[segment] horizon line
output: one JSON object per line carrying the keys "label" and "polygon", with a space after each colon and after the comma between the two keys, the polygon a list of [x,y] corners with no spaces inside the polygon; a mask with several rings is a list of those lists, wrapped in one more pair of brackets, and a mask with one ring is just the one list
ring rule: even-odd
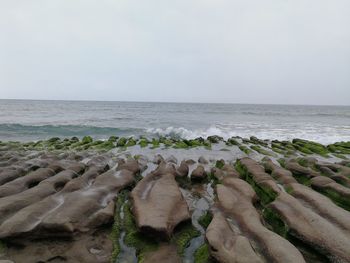
{"label": "horizon line", "polygon": [[102,100],[80,99],[26,99],[20,98],[22,99],[14,98],[0,98],[0,100],[25,101],[51,101],[74,102],[108,102],[131,103],[155,103],[162,104],[160,103],[177,104],[215,104],[238,105],[265,105],[288,106],[332,106],[349,107],[350,105],[338,104],[300,104],[288,103],[284,104],[280,103],[259,103],[237,102],[190,102],[168,101],[144,101],[122,100],[124,101],[116,100]]}

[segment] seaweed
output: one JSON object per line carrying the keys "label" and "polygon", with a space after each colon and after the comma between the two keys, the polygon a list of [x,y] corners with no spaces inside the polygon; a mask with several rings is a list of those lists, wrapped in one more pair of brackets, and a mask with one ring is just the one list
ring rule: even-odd
{"label": "seaweed", "polygon": [[209,211],[205,211],[207,212],[201,216],[198,220],[198,222],[205,230],[208,227],[211,222],[213,217],[211,213]]}
{"label": "seaweed", "polygon": [[209,247],[207,243],[205,243],[199,247],[196,251],[194,255],[194,262],[197,263],[209,263],[214,262],[211,259],[209,249]]}
{"label": "seaweed", "polygon": [[179,255],[183,256],[185,250],[188,246],[193,238],[200,236],[200,232],[194,227],[190,221],[187,221],[183,223],[176,227],[174,236],[171,240],[177,247],[177,248]]}
{"label": "seaweed", "polygon": [[251,150],[245,146],[241,145],[240,144],[239,149],[248,155],[251,153]]}
{"label": "seaweed", "polygon": [[257,145],[253,145],[251,146],[250,147],[250,148],[261,154],[270,156],[275,157],[277,157],[275,153],[269,151],[264,149]]}

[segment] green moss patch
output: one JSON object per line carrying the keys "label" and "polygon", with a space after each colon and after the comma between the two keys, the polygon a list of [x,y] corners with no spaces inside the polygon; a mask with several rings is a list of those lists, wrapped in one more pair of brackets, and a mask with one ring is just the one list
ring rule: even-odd
{"label": "green moss patch", "polygon": [[254,145],[250,146],[250,148],[259,153],[265,155],[275,157],[276,157],[278,156],[274,153],[265,149],[264,149],[257,145]]}
{"label": "green moss patch", "polygon": [[289,228],[280,217],[280,216],[271,209],[267,207],[265,207],[262,211],[263,216],[266,222],[273,228],[272,230],[281,236],[285,238],[287,238],[287,233],[288,235]]}
{"label": "green moss patch", "polygon": [[245,146],[241,145],[239,147],[240,150],[248,155],[251,153],[251,150]]}
{"label": "green moss patch", "polygon": [[211,213],[209,211],[205,211],[207,212],[198,219],[198,223],[205,229],[208,227],[211,222],[213,217]]}
{"label": "green moss patch", "polygon": [[171,241],[172,242],[177,245],[178,252],[182,257],[183,255],[185,250],[188,246],[193,238],[200,236],[200,232],[192,225],[190,221],[181,224],[175,229],[175,233]]}
{"label": "green moss patch", "polygon": [[215,262],[211,259],[210,254],[208,244],[205,243],[199,247],[196,251],[194,257],[194,262],[197,263],[210,263]]}
{"label": "green moss patch", "polygon": [[277,195],[274,191],[262,185],[256,183],[253,178],[252,176],[247,170],[240,162],[238,159],[235,165],[236,170],[240,173],[241,177],[245,179],[253,188],[257,194],[260,199],[260,202],[264,205],[266,205],[272,202],[276,199]]}
{"label": "green moss patch", "polygon": [[325,188],[327,189],[317,188],[312,188],[315,190],[327,196],[328,197],[335,203],[339,206],[349,211],[350,211],[350,199],[346,197],[343,196],[337,192],[331,189]]}
{"label": "green moss patch", "polygon": [[5,254],[7,249],[7,244],[6,246],[5,242],[0,240],[0,255],[1,255]]}
{"label": "green moss patch", "polygon": [[293,142],[294,147],[301,152],[305,153],[306,154],[314,154],[312,153],[318,154],[322,156],[327,157],[329,152],[328,148],[321,144],[316,142],[306,140],[298,139],[293,139],[292,144]]}

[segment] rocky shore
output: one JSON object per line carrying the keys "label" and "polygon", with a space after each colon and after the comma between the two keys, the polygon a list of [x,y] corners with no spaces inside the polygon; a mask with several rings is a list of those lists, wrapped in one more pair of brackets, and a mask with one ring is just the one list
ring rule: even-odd
{"label": "rocky shore", "polygon": [[218,136],[188,140],[167,137],[153,138],[140,137],[120,138],[112,136],[107,140],[95,140],[88,136],[80,139],[75,137],[65,139],[55,138],[34,142],[0,142],[0,263],[75,262],[99,263],[106,262],[134,263],[173,262],[218,263],[245,262],[350,262],[350,142],[339,142],[329,145],[298,139],[290,141],[262,140],[255,137],[245,138],[235,137],[225,140]]}

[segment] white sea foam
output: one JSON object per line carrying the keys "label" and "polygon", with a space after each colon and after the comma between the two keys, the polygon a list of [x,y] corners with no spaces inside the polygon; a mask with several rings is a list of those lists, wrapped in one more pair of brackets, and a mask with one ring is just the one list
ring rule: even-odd
{"label": "white sea foam", "polygon": [[255,136],[262,139],[266,139],[291,140],[295,138],[300,138],[308,140],[317,141],[324,144],[328,144],[340,141],[350,141],[350,127],[346,126],[340,127],[323,127],[307,126],[294,128],[288,127],[280,127],[276,125],[250,124],[246,123],[242,125],[238,124],[228,125],[213,125],[206,129],[187,129],[183,127],[151,128],[147,129],[147,133],[162,136],[169,136],[178,137],[186,139],[192,139],[200,137],[205,138],[212,135],[217,135],[227,139],[235,136],[239,136],[245,138],[252,136]]}

